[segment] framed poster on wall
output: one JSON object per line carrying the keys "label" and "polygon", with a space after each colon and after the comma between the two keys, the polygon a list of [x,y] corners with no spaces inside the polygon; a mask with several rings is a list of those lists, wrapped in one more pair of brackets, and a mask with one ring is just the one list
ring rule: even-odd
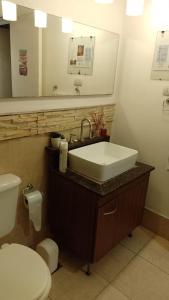
{"label": "framed poster on wall", "polygon": [[160,80],[169,80],[169,31],[161,31],[157,33],[156,42],[154,52],[153,64],[152,65],[151,79]]}
{"label": "framed poster on wall", "polygon": [[68,61],[68,74],[91,75],[93,74],[94,49],[95,43],[95,37],[91,36],[89,37],[74,37],[70,38],[69,44]]}

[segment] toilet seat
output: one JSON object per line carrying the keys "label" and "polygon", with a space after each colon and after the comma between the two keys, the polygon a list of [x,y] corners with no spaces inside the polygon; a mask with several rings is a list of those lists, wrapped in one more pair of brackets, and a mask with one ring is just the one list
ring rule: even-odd
{"label": "toilet seat", "polygon": [[45,299],[45,295],[47,296],[49,292],[51,285],[51,276],[48,268],[46,264],[40,256],[33,250],[25,246],[18,244],[11,244],[5,247],[0,250],[0,299],[7,300],[34,300]]}

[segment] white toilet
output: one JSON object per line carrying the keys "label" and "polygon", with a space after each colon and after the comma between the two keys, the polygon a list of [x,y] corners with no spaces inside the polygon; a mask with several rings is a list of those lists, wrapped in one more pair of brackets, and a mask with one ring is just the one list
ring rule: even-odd
{"label": "white toilet", "polygon": [[[28,247],[24,246],[20,244],[3,244],[0,250],[0,299],[5,300],[47,300],[48,296],[51,286],[51,275],[48,268],[46,264],[39,254],[33,250]],[[16,216],[16,212],[18,196],[19,185],[21,182],[20,178],[12,174],[7,174],[3,175],[0,175],[0,238],[6,235],[14,228]]]}

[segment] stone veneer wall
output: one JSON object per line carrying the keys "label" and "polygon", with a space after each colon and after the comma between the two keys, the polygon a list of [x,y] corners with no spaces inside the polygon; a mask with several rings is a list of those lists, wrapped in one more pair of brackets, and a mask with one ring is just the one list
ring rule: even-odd
{"label": "stone veneer wall", "polygon": [[18,175],[22,180],[19,197],[17,213],[16,226],[10,234],[0,240],[0,245],[5,242],[15,242],[24,244],[33,247],[41,240],[47,236],[49,236],[46,219],[46,205],[47,201],[44,201],[43,218],[43,225],[41,233],[35,232],[33,226],[29,221],[28,212],[25,207],[23,201],[22,189],[29,183],[32,183],[35,187],[46,195],[47,169],[45,148],[49,143],[49,133],[55,130],[60,131],[68,138],[70,133],[74,133],[79,137],[80,127],[80,123],[83,117],[91,118],[93,113],[104,113],[106,124],[110,135],[115,108],[114,104],[107,106],[94,107],[86,108],[65,110],[24,114],[0,116],[0,174],[11,173]]}
{"label": "stone veneer wall", "polygon": [[84,108],[67,110],[44,112],[31,113],[25,114],[21,114],[0,116],[0,140],[6,140],[10,139],[37,135],[47,133],[54,131],[59,131],[74,130],[80,128],[80,123],[83,117],[88,118],[92,120],[92,115],[95,113],[99,115],[103,114],[107,126],[111,125],[113,117],[114,109],[114,105],[110,105],[106,106],[94,107],[88,108]]}

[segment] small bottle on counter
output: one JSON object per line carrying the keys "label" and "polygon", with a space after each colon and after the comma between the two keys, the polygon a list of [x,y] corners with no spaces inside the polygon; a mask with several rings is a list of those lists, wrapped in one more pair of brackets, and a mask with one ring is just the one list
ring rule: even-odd
{"label": "small bottle on counter", "polygon": [[101,127],[99,132],[100,136],[105,137],[107,134],[107,129],[105,128],[105,124],[104,117],[102,117]]}
{"label": "small bottle on counter", "polygon": [[108,129],[104,128],[104,125],[101,129],[100,127],[100,136],[103,137],[107,136],[107,130]]}
{"label": "small bottle on counter", "polygon": [[60,146],[59,162],[59,171],[65,173],[67,169],[67,164],[68,148],[68,142],[66,141],[62,141],[61,139]]}

